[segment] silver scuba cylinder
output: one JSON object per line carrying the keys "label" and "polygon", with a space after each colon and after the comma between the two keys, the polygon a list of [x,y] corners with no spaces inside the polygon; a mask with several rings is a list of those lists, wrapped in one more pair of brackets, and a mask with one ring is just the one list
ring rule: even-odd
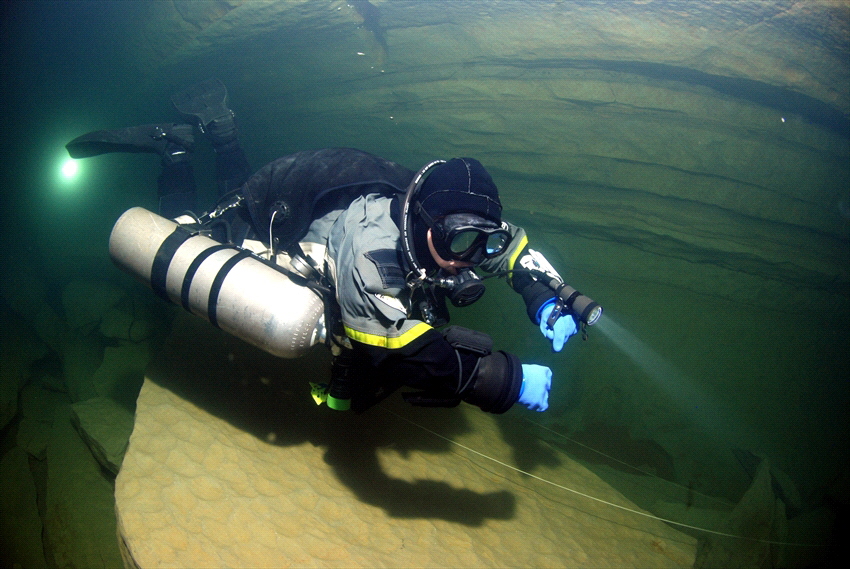
{"label": "silver scuba cylinder", "polygon": [[324,302],[318,292],[294,282],[275,265],[239,247],[222,244],[140,207],[135,207],[125,212],[117,221],[112,231],[109,244],[110,256],[117,265],[143,281],[160,296],[207,320],[215,326],[276,356],[294,358],[304,355],[309,348],[324,339]]}

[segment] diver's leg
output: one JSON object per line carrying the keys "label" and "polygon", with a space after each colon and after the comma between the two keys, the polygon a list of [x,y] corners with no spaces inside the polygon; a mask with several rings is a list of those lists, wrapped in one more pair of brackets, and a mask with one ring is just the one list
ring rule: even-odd
{"label": "diver's leg", "polygon": [[164,155],[162,162],[162,171],[158,179],[159,212],[164,218],[173,219],[188,211],[195,211],[196,205],[196,186],[192,166],[185,154],[176,156]]}
{"label": "diver's leg", "polygon": [[237,138],[230,143],[215,148],[216,154],[216,175],[218,194],[220,197],[240,187],[246,182],[250,175],[250,168],[247,158],[243,149]]}
{"label": "diver's leg", "polygon": [[177,154],[182,150],[184,154],[193,147],[194,141],[192,126],[188,124],[151,124],[119,129],[94,131],[78,137],[66,144],[66,148],[72,158],[79,159],[114,152],[143,152],[154,153],[162,155],[167,151]]}
{"label": "diver's leg", "polygon": [[176,109],[182,114],[196,123],[201,131],[208,136],[216,153],[216,175],[219,197],[238,188],[250,177],[250,167],[238,137],[238,131],[235,121],[235,114],[227,106],[227,90],[223,83],[216,79],[210,79],[173,95],[171,99]]}
{"label": "diver's leg", "polygon": [[165,123],[144,125],[119,129],[94,131],[76,138],[65,146],[72,158],[85,158],[113,152],[142,152],[160,154],[163,170],[158,180],[160,212],[164,217],[173,218],[188,210],[195,210],[196,187],[188,153],[194,145],[193,126],[188,124]]}

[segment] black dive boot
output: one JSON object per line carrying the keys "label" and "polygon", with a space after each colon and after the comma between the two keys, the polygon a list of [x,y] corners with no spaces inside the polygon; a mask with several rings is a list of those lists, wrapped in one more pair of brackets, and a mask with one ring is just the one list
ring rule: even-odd
{"label": "black dive boot", "polygon": [[227,90],[224,84],[217,79],[211,79],[194,85],[181,92],[172,95],[171,99],[175,109],[188,119],[193,120],[200,130],[209,137],[216,151],[236,141],[238,134],[234,119],[234,113],[227,106]]}
{"label": "black dive boot", "polygon": [[217,79],[211,79],[192,86],[181,92],[174,94],[171,98],[174,107],[186,118],[194,122],[210,140],[216,153],[216,176],[218,195],[223,196],[243,185],[250,176],[251,170],[243,149],[238,138],[238,130],[234,119],[235,115],[227,106],[227,90],[224,84]]}
{"label": "black dive boot", "polygon": [[115,152],[146,152],[159,154],[165,159],[176,158],[190,150],[194,146],[193,126],[188,124],[180,124],[167,123],[163,124],[151,124],[113,130],[104,130],[92,132],[81,136],[66,144],[66,148],[72,158],[79,159]]}

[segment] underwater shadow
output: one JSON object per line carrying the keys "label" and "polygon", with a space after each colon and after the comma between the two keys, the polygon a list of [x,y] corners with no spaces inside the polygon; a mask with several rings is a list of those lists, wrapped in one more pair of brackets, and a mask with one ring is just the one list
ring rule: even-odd
{"label": "underwater shadow", "polygon": [[[173,331],[149,366],[146,375],[151,380],[209,413],[266,442],[281,446],[298,445],[308,442],[325,450],[324,459],[341,483],[345,485],[363,502],[381,508],[391,517],[440,519],[471,526],[479,526],[489,519],[509,519],[515,516],[516,498],[510,491],[483,492],[455,487],[443,481],[425,478],[409,481],[392,477],[381,467],[379,451],[387,448],[404,456],[413,451],[437,454],[450,452],[451,443],[409,425],[381,409],[373,408],[360,415],[317,407],[310,395],[309,381],[328,381],[331,359],[327,349],[316,347],[302,358],[291,360],[277,358],[216,329],[197,317],[182,313],[175,319]],[[419,418],[431,428],[451,437],[471,430],[464,415],[452,409],[430,410]],[[380,405],[403,415],[411,408],[394,395]]]}

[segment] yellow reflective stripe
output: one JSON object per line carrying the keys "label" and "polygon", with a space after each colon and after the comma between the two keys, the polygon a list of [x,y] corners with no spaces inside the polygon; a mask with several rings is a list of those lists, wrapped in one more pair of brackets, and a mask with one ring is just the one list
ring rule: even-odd
{"label": "yellow reflective stripe", "polygon": [[361,332],[344,325],[345,334],[351,339],[364,344],[391,349],[397,349],[405,346],[432,328],[431,326],[423,322],[420,322],[404,333],[397,337],[389,337]]}
{"label": "yellow reflective stripe", "polygon": [[[528,243],[527,235],[524,235],[520,241],[519,245],[514,251],[509,259],[508,264],[508,270],[512,271],[519,256]],[[510,283],[513,275],[510,272],[508,275],[508,282]]]}

